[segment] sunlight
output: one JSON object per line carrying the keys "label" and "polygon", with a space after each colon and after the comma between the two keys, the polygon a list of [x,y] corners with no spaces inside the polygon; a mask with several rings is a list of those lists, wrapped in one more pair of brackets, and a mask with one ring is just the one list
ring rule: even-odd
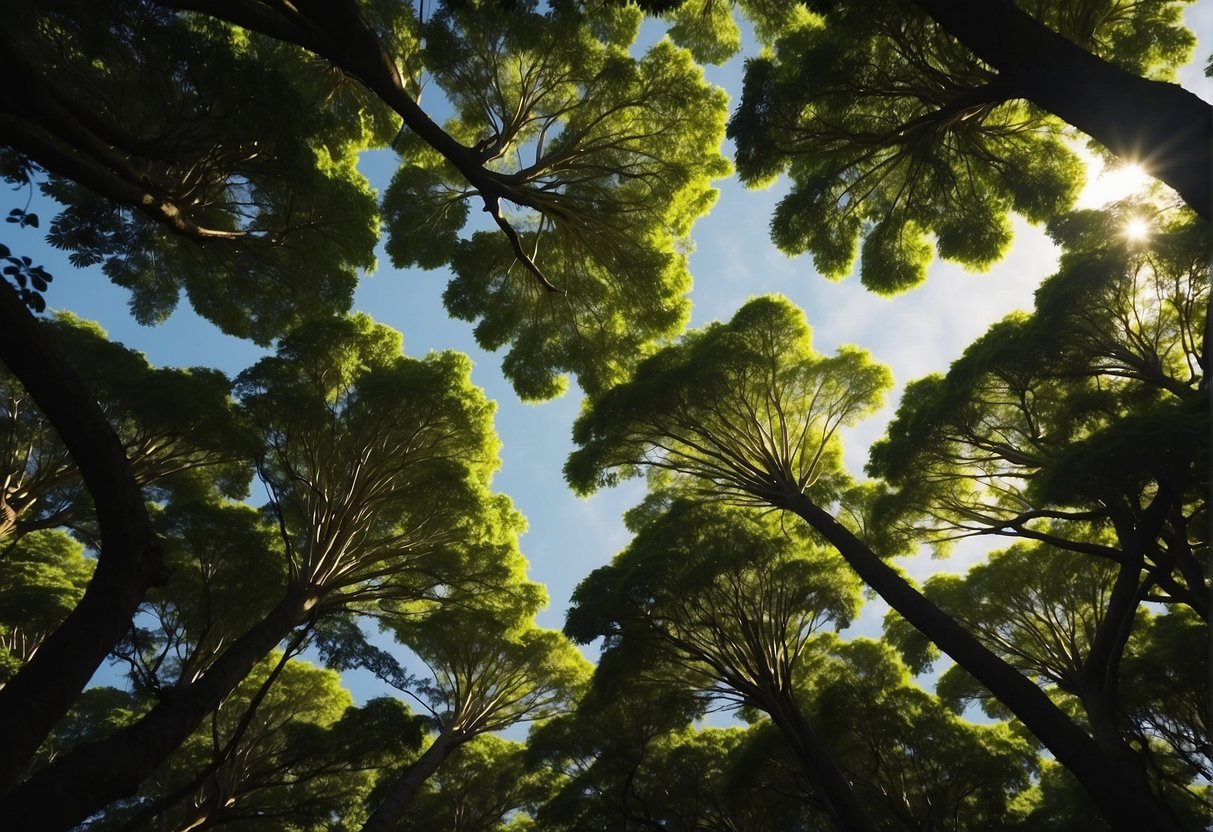
{"label": "sunlight", "polygon": [[1091,157],[1086,160],[1088,165],[1088,181],[1077,202],[1077,206],[1083,208],[1098,208],[1108,203],[1120,200],[1143,191],[1153,180],[1140,164],[1128,164],[1113,168],[1104,168],[1100,160],[1095,157]]}
{"label": "sunlight", "polygon": [[1133,217],[1128,220],[1124,227],[1124,234],[1130,241],[1137,242],[1143,241],[1149,237],[1151,229],[1147,220],[1139,217]]}

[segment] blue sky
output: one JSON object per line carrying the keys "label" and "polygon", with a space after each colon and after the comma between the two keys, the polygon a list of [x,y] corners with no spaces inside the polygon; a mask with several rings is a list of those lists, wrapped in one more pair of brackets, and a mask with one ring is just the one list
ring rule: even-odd
{"label": "blue sky", "polygon": [[[714,212],[695,226],[693,326],[729,317],[750,295],[781,292],[805,309],[819,351],[831,352],[842,343],[859,344],[893,369],[899,393],[905,382],[946,366],[992,323],[1014,309],[1030,307],[1035,286],[1055,268],[1056,253],[1041,231],[1017,221],[1017,240],[1009,256],[985,274],[968,273],[957,266],[936,262],[924,287],[890,300],[866,293],[855,276],[835,284],[818,277],[808,257],[789,259],[770,244],[766,227],[782,188],[748,192],[734,181],[725,181]],[[475,362],[473,377],[498,403],[497,428],[503,442],[502,467],[493,484],[512,497],[531,525],[521,544],[531,564],[530,576],[548,586],[552,604],[538,619],[543,626],[561,627],[571,589],[592,569],[606,562],[628,542],[619,516],[640,499],[644,484],[633,482],[587,499],[576,498],[565,486],[560,471],[571,446],[568,434],[581,404],[576,388],[557,401],[536,405],[520,403],[498,370],[499,358],[475,347],[469,323],[448,319],[441,303],[445,273],[395,270],[381,252],[378,272],[364,279],[356,295],[356,308],[403,332],[406,352],[420,356],[433,349],[455,349],[469,353]],[[162,327],[141,328],[127,315],[125,291],[111,286],[98,269],[74,270],[50,247],[32,248],[33,232],[5,226],[5,241],[47,267],[56,277],[48,298],[51,305],[100,322],[113,338],[144,352],[157,365],[212,366],[234,375],[262,354],[252,345],[223,335],[182,307]],[[847,434],[847,466],[861,476],[868,443],[879,436],[892,412],[892,406]],[[1201,74],[1209,49],[1203,43],[1180,80],[1207,100],[1213,100],[1213,85]],[[1187,10],[1188,25],[1200,36],[1213,33],[1213,0],[1203,0]],[[735,94],[740,90],[741,59],[709,71],[709,79]],[[911,568],[919,577],[935,569],[961,569],[961,562],[942,563],[923,558]],[[883,611],[872,602],[859,622],[859,630],[873,634]],[[385,189],[390,168],[378,158],[366,166],[376,186]],[[27,193],[17,191],[2,208],[22,207]]]}

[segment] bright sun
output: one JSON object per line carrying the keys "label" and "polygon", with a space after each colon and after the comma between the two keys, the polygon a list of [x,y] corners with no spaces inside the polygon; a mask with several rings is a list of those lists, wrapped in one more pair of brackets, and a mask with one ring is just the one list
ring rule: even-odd
{"label": "bright sun", "polygon": [[1124,227],[1124,235],[1131,241],[1142,241],[1149,237],[1150,233],[1150,227],[1147,221],[1139,217],[1135,217],[1128,220]]}

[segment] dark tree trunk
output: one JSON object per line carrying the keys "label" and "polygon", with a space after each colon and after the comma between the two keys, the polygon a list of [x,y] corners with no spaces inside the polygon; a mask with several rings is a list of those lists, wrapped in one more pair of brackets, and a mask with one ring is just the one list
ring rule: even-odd
{"label": "dark tree trunk", "polygon": [[456,747],[466,740],[461,737],[448,733],[441,733],[422,755],[397,778],[386,797],[375,810],[362,828],[362,832],[388,832],[395,827],[420,788]]}
{"label": "dark tree trunk", "polygon": [[317,601],[314,595],[296,592],[283,599],[268,615],[234,642],[197,681],[185,688],[168,691],[154,708],[136,722],[108,738],[79,747],[56,760],[0,800],[0,813],[5,829],[44,832],[69,829],[117,799],[133,794],[144,780],[200,725],[205,716],[215,710],[247,674],[305,618]]}
{"label": "dark tree trunk", "polygon": [[814,790],[825,806],[826,810],[838,828],[847,832],[876,832],[877,827],[855,797],[851,785],[834,763],[833,758],[821,743],[812,727],[790,694],[786,691],[758,699],[755,704],[769,715],[804,766]]}
{"label": "dark tree trunk", "polygon": [[1122,743],[1116,751],[1105,749],[1075,724],[1036,685],[990,651],[954,619],[931,602],[830,515],[802,494],[793,494],[780,501],[821,534],[855,570],[859,577],[897,612],[986,687],[989,691],[1012,711],[1080,782],[1113,830],[1120,832],[1139,832],[1145,830],[1180,832],[1182,824],[1169,808],[1158,800],[1150,787],[1142,760]]}
{"label": "dark tree trunk", "polygon": [[1213,182],[1213,107],[1177,85],[1144,79],[1097,57],[1030,17],[1009,0],[910,0],[991,67],[1023,97],[1087,134],[1120,158],[1137,163],[1149,173],[1173,188],[1195,212],[1205,219],[1211,219],[1210,193]]}
{"label": "dark tree trunk", "polygon": [[0,792],[17,781],[43,739],[68,710],[111,649],[122,638],[148,588],[165,579],[161,551],[155,539],[140,490],[133,475],[122,444],[87,387],[45,339],[39,325],[8,285],[0,286],[0,359],[23,385],[61,437],[72,456],[95,505],[102,542],[95,572],[79,604],[0,692]]}

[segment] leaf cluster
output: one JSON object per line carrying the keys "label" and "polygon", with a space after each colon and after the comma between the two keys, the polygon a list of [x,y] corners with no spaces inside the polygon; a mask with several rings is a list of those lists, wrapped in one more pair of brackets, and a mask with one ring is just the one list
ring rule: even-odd
{"label": "leaf cluster", "polygon": [[838,431],[877,409],[892,378],[886,368],[872,362],[865,351],[844,345],[834,357],[815,353],[803,314],[785,299],[768,295],[749,301],[728,324],[716,323],[690,334],[641,363],[631,381],[595,399],[574,425],[574,440],[582,447],[571,455],[565,467],[566,477],[576,490],[587,492],[649,467],[690,476],[711,496],[760,505],[789,493],[809,492],[823,502],[835,501],[849,482],[842,468]]}

